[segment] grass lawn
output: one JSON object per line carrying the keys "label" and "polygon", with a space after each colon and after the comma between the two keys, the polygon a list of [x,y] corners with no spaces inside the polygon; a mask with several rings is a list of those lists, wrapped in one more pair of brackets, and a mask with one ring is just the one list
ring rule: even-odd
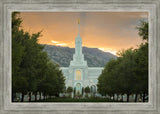
{"label": "grass lawn", "polygon": [[98,98],[94,97],[92,98],[53,98],[45,100],[40,100],[36,102],[116,102],[107,98]]}

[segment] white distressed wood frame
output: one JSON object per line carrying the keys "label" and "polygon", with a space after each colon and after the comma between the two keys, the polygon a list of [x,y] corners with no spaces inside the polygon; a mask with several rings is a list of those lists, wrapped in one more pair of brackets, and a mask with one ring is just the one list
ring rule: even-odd
{"label": "white distressed wood frame", "polygon": [[[159,30],[160,24],[160,0],[0,0],[0,114],[7,114],[11,113],[16,114],[41,114],[45,113],[49,114],[56,113],[74,113],[72,114],[81,113],[92,113],[123,114],[160,114],[160,37],[160,28]],[[87,103],[12,103],[11,100],[11,63],[12,65],[11,56],[11,13],[11,12],[16,11],[32,12],[30,11],[39,12],[98,12],[121,12],[125,11],[130,12],[138,12],[147,11],[149,14],[149,102],[147,103]]]}

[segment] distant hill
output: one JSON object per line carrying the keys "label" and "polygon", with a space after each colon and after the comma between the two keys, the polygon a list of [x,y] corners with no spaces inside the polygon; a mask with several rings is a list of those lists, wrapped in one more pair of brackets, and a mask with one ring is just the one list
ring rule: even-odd
{"label": "distant hill", "polygon": [[[68,67],[70,63],[71,60],[73,60],[73,55],[75,51],[75,48],[64,47],[49,45],[45,45],[44,51],[46,51],[53,62],[57,63],[62,67]],[[118,58],[114,55],[108,52],[104,52],[100,50],[97,48],[93,48],[83,47],[83,50],[82,51],[84,55],[84,57],[87,62],[89,67],[101,67],[105,66],[105,65],[109,60],[113,58],[115,59]]]}

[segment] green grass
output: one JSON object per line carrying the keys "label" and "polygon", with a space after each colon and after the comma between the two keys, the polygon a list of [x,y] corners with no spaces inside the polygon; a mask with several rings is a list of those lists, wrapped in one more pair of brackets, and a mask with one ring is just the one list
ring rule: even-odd
{"label": "green grass", "polygon": [[36,102],[116,102],[107,98],[98,98],[92,97],[94,98],[78,98],[80,99],[72,98],[53,98],[45,100],[40,100]]}

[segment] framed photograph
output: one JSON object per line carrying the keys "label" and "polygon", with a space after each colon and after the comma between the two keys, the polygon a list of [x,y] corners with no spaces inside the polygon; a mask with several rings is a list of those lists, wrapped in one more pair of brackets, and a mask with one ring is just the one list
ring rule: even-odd
{"label": "framed photograph", "polygon": [[148,114],[156,114],[160,113],[160,87],[159,66],[160,62],[159,47],[159,15],[160,1],[156,0],[152,1],[148,0],[134,1],[126,0],[128,1],[120,0],[112,1],[108,0],[100,1],[90,1],[86,0],[82,1],[75,1],[71,0],[67,1],[15,1],[7,0],[1,2],[1,16],[0,57],[1,69],[0,82],[1,86],[0,109],[1,113],[69,113],[96,113],[127,114],[134,113],[139,114],[143,113]]}

